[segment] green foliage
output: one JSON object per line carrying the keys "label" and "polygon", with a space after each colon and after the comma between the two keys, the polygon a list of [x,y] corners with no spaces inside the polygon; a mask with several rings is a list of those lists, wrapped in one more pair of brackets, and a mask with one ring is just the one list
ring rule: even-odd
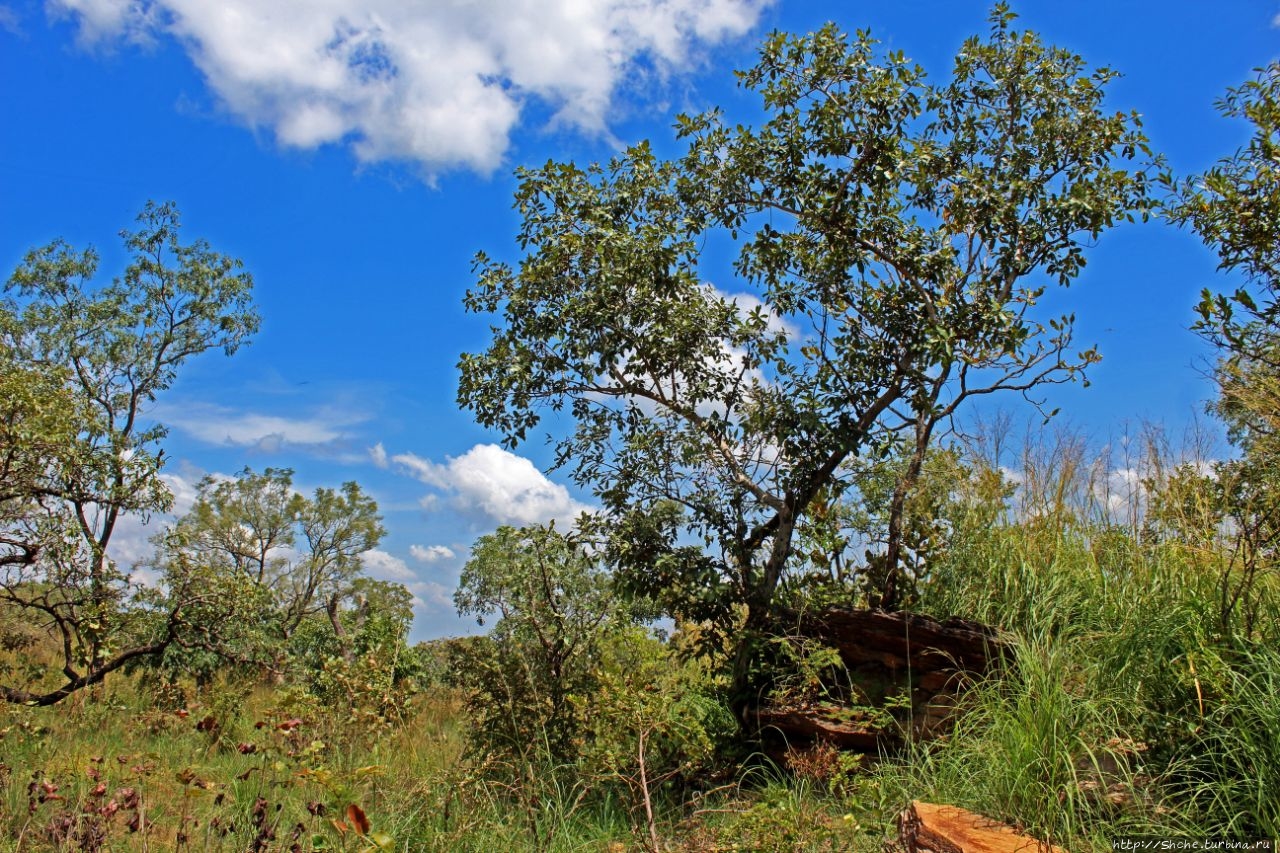
{"label": "green foliage", "polygon": [[204,592],[184,587],[194,597],[170,602],[167,617],[157,619],[107,552],[122,516],[168,509],[172,497],[158,476],[163,457],[157,446],[166,430],[146,417],[143,409],[172,385],[186,360],[213,348],[232,354],[257,330],[259,320],[251,301],[252,280],[237,261],[212,250],[206,242],[181,243],[178,212],[172,204],[148,204],[138,218],[139,230],[121,234],[131,259],[121,276],[105,284],[94,284],[99,258],[94,250],[77,251],[61,240],[31,251],[6,283],[0,307],[0,365],[4,370],[0,415],[5,423],[1,453],[6,467],[5,494],[0,495],[0,599],[46,625],[61,641],[62,653],[49,678],[0,689],[7,701],[54,703],[136,659],[162,653],[180,632],[188,605],[202,606]]}
{"label": "green foliage", "polygon": [[[345,655],[369,650],[375,632],[400,644],[407,629],[407,593],[401,586],[359,582],[360,555],[377,545],[384,533],[376,503],[351,481],[337,491],[319,487],[311,498],[293,491],[291,470],[269,468],[260,474],[246,469],[233,480],[206,477],[199,485],[196,501],[188,513],[156,539],[170,586],[181,583],[192,570],[218,577],[220,584],[247,588],[238,619],[245,634],[258,633],[258,652],[245,657],[280,667],[290,651],[317,664],[323,659],[318,621],[324,620],[333,639],[330,653]],[[348,604],[355,607],[353,630],[366,633],[356,650],[342,614]]]}
{"label": "green foliage", "polygon": [[1280,632],[1277,579],[1268,573],[1245,577],[1238,560],[1235,532],[1217,494],[1224,485],[1200,473],[1206,468],[1174,458],[1142,460],[1136,468],[1154,473],[1146,479],[1145,515],[1121,528],[1087,501],[1106,500],[1093,477],[1100,464],[1081,457],[1077,444],[1050,436],[1044,448],[1024,451],[1021,481],[1002,520],[956,547],[921,590],[923,607],[938,615],[963,614],[1003,627],[1019,638],[1013,675],[979,689],[942,748],[914,754],[902,767],[884,767],[883,785],[906,796],[931,796],[1042,828],[1075,849],[1104,848],[1107,834],[1154,832],[1265,834],[1276,818],[1271,803],[1278,766],[1272,744],[1275,721],[1267,698],[1277,673],[1275,657],[1264,651]]}
{"label": "green foliage", "polygon": [[[779,636],[771,639],[763,665],[770,685],[769,700],[780,705],[806,704],[833,697],[829,694],[849,681],[843,662],[837,650],[811,638],[794,636]],[[850,699],[847,695],[839,699]]]}
{"label": "green foliage", "polygon": [[[637,624],[641,612],[614,591],[597,555],[575,536],[558,533],[553,527],[503,528],[477,541],[455,597],[460,612],[483,618],[499,616],[489,635],[449,643],[450,681],[465,690],[472,724],[467,737],[479,777],[513,808],[539,848],[548,847],[580,808],[602,808],[618,802],[626,804],[630,821],[644,827],[655,846],[658,821],[670,802],[686,789],[704,784],[718,765],[719,750],[737,723],[719,699],[719,688],[699,663],[678,660],[673,652]],[[544,810],[547,803],[556,803],[561,812]]]}
{"label": "green foliage", "polygon": [[1273,699],[1280,688],[1280,656],[1271,645],[1246,646],[1205,672],[1209,704],[1190,740],[1177,754],[1177,792],[1191,802],[1205,818],[1228,835],[1258,837],[1274,834],[1280,826],[1280,714]]}
{"label": "green foliage", "polygon": [[1177,184],[1165,177],[1175,194],[1167,209],[1173,222],[1189,226],[1219,255],[1221,269],[1241,273],[1246,283],[1229,293],[1204,292],[1195,329],[1220,350],[1216,374],[1221,392],[1214,410],[1226,421],[1232,439],[1243,451],[1241,458],[1220,464],[1215,475],[1225,484],[1219,493],[1221,511],[1235,527],[1242,571],[1248,576],[1274,570],[1280,554],[1280,501],[1274,485],[1280,481],[1280,332],[1280,184],[1280,63],[1258,69],[1257,78],[1229,91],[1218,107],[1226,117],[1246,120],[1252,129],[1248,144],[1201,175]]}
{"label": "green foliage", "polygon": [[1030,641],[1017,645],[1015,667],[1007,677],[979,686],[945,742],[935,750],[922,745],[896,767],[885,767],[886,782],[903,786],[922,799],[953,803],[999,820],[1015,822],[1037,837],[1070,849],[1101,849],[1114,834],[1180,830],[1178,819],[1162,800],[1163,791],[1154,781],[1146,744],[1130,737],[1127,717],[1131,708],[1120,694],[1093,680],[1095,673],[1079,669],[1080,660],[1071,655],[1070,643],[1079,638],[1062,636],[1050,642]]}
{"label": "green foliage", "polygon": [[[557,461],[595,491],[608,515],[601,523],[632,539],[613,548],[620,572],[693,596],[685,608],[669,602],[672,615],[702,613],[739,642],[738,677],[745,675],[750,641],[768,622],[775,592],[791,564],[797,529],[821,496],[833,500],[850,487],[850,461],[906,445],[911,460],[895,487],[887,538],[885,603],[890,605],[904,535],[901,516],[935,429],[973,395],[1030,389],[1076,377],[1098,356],[1071,350],[1071,318],[1036,319],[1045,281],[1071,284],[1085,263],[1084,248],[1114,223],[1146,212],[1146,176],[1127,165],[1147,150],[1135,115],[1105,113],[1102,104],[1112,71],[1089,71],[1081,58],[1012,28],[1012,15],[998,5],[989,38],[966,41],[950,79],[935,84],[899,53],[882,51],[866,32],[849,38],[832,25],[806,37],[775,35],[740,80],[762,97],[767,117],[761,127],[728,126],[716,112],[678,119],[689,152],[679,160],[660,161],[643,142],[604,166],[555,163],[521,171],[516,200],[524,258],[515,266],[478,255],[478,283],[465,297],[468,310],[501,316],[488,349],[461,357],[459,401],[511,445],[522,441],[546,409],[569,412],[573,429],[557,446]],[[733,276],[699,268],[705,240],[726,238],[738,247]]]}
{"label": "green foliage", "polygon": [[136,600],[147,605],[147,617],[155,622],[154,630],[162,630],[172,608],[183,601],[181,619],[171,641],[158,654],[134,661],[128,669],[143,672],[165,684],[175,684],[181,676],[189,676],[201,684],[210,683],[219,674],[244,677],[260,674],[263,660],[270,660],[264,652],[264,639],[258,618],[272,604],[264,592],[242,576],[229,575],[213,567],[176,558],[166,565],[158,586],[145,588],[136,592]]}
{"label": "green foliage", "polygon": [[426,687],[430,675],[423,657],[406,644],[412,617],[412,594],[401,584],[360,577],[351,582],[351,595],[357,605],[341,614],[345,635],[343,640],[315,620],[302,624],[325,638],[312,643],[298,643],[299,635],[293,638],[294,669],[309,675],[309,690],[329,707],[348,709],[355,731],[363,732],[400,723],[409,716],[409,702]]}
{"label": "green foliage", "polygon": [[741,851],[759,851],[763,853],[832,853],[855,850],[871,851],[879,849],[884,840],[868,836],[852,813],[839,814],[839,803],[822,799],[805,782],[790,780],[761,768],[748,774],[741,786],[757,791],[750,801],[741,803],[739,808],[725,809],[725,814],[704,828],[688,845],[690,850]]}
{"label": "green foliage", "polygon": [[475,615],[480,623],[497,614],[491,634],[459,649],[451,661],[453,678],[473,695],[470,706],[475,717],[474,746],[478,754],[489,754],[522,767],[530,762],[553,768],[576,758],[584,717],[575,697],[589,696],[597,689],[602,641],[634,621],[626,603],[614,594],[599,562],[575,537],[537,526],[518,529],[505,527],[476,541],[454,597],[460,614]]}
{"label": "green foliage", "polygon": [[633,819],[646,828],[652,848],[659,849],[657,821],[661,811],[688,791],[703,788],[723,764],[721,756],[736,734],[737,723],[719,696],[722,690],[696,661],[680,661],[672,650],[637,627],[609,636],[603,650],[598,685],[593,693],[576,699],[586,713],[578,771],[607,789],[620,788],[630,802]]}
{"label": "green foliage", "polygon": [[1232,357],[1257,358],[1275,357],[1277,312],[1276,296],[1280,286],[1280,249],[1275,236],[1280,217],[1280,63],[1257,69],[1257,78],[1229,91],[1217,106],[1226,117],[1247,120],[1253,133],[1245,146],[1204,173],[1177,184],[1165,177],[1176,193],[1167,212],[1175,224],[1188,225],[1219,254],[1222,269],[1240,271],[1257,290],[1240,289],[1232,293],[1216,295],[1206,290],[1200,308],[1201,321],[1196,327]]}
{"label": "green foliage", "polygon": [[848,468],[858,491],[838,498],[819,494],[798,531],[797,548],[806,565],[794,570],[784,589],[784,602],[794,610],[861,601],[879,602],[890,571],[885,552],[891,527],[898,525],[901,546],[897,566],[900,604],[916,606],[921,589],[935,573],[945,572],[951,559],[969,552],[969,539],[983,536],[1007,510],[1011,489],[998,471],[965,455],[957,445],[929,449],[912,477],[913,485],[899,507],[895,509],[900,482],[915,462],[905,447],[880,460],[858,460]]}

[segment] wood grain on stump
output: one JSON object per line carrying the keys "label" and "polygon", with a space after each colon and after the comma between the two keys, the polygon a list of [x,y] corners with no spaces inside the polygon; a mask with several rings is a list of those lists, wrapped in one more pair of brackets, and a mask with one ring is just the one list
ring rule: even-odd
{"label": "wood grain on stump", "polygon": [[1068,853],[1063,849],[1020,833],[1001,823],[954,806],[932,804],[915,801],[899,817],[900,841],[909,853]]}

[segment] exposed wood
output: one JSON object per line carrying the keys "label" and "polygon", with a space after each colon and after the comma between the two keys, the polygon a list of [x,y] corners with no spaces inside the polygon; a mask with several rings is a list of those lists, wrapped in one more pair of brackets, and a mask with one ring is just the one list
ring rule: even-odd
{"label": "exposed wood", "polygon": [[899,817],[899,840],[908,853],[1068,853],[1061,848],[1017,832],[1007,825],[954,806],[938,805],[915,801]]}

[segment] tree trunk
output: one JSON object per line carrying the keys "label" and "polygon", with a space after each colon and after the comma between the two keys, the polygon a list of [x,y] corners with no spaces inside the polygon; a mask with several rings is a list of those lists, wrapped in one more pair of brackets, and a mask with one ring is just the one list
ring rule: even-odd
{"label": "tree trunk", "polygon": [[342,658],[349,663],[353,658],[349,635],[341,621],[339,609],[340,605],[340,598],[338,594],[332,594],[329,599],[326,606],[326,612],[337,640]]}

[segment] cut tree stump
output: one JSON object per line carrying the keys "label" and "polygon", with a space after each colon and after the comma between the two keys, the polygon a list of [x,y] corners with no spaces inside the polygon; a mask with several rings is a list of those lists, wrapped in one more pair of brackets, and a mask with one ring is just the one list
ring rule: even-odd
{"label": "cut tree stump", "polygon": [[899,838],[907,853],[1068,853],[1063,849],[1017,832],[1006,825],[955,806],[938,805],[915,801],[899,817]]}

